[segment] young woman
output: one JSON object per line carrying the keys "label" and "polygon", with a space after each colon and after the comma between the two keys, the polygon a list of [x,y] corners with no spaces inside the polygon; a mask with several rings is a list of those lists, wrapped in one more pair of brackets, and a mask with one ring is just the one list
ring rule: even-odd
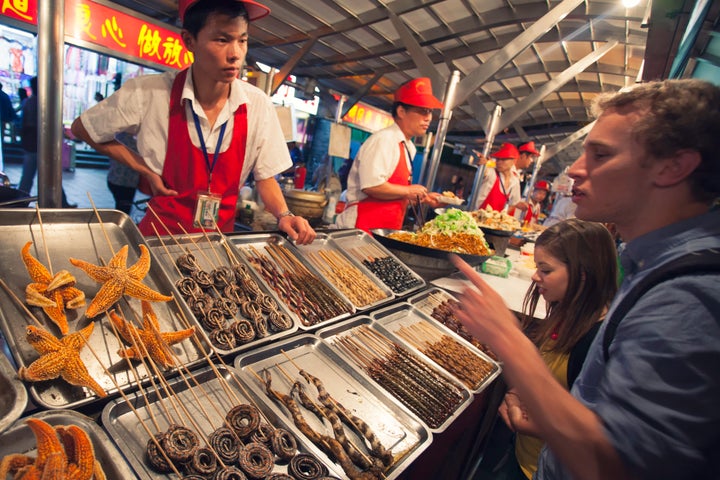
{"label": "young woman", "polygon": [[[612,235],[602,224],[571,219],[548,228],[537,239],[534,253],[537,270],[532,278],[533,282],[526,295],[523,304],[523,329],[538,348],[544,361],[558,382],[569,389],[580,371],[589,346],[593,339],[609,305],[617,290],[617,253]],[[500,415],[511,430],[515,431],[515,455],[519,469],[511,465],[509,469],[517,471],[516,479],[531,478],[537,467],[537,461],[543,442],[528,432],[518,430],[508,414],[508,406],[521,404],[521,400],[511,388],[500,408]],[[533,317],[541,296],[546,301],[546,318],[540,322]]]}

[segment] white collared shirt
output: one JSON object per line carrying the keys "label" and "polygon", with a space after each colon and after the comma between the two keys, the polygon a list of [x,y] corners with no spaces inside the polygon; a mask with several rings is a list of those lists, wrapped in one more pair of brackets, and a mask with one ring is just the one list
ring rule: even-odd
{"label": "white collared shirt", "polygon": [[[218,135],[221,127],[227,121],[227,131],[219,152],[226,151],[230,144],[234,122],[234,113],[241,104],[247,104],[248,131],[245,159],[240,181],[241,186],[252,172],[257,180],[270,178],[291,167],[292,163],[274,106],[268,96],[261,90],[247,83],[237,79],[233,81],[228,99],[212,128],[203,110],[194,98],[191,66],[181,94],[186,111],[189,136],[193,144],[199,148],[200,144],[192,116],[193,109],[198,116],[208,152],[215,152]],[[119,90],[105,100],[82,113],[81,120],[93,141],[101,143],[113,140],[116,134],[123,131],[136,135],[138,152],[153,171],[161,175],[167,150],[170,95],[174,79],[179,72],[168,72],[160,74],[143,76],[128,80]]]}

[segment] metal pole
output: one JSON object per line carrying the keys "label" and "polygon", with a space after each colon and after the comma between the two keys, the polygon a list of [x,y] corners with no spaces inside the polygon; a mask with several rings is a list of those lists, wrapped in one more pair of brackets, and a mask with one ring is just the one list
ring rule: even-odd
{"label": "metal pole", "polygon": [[267,79],[265,83],[264,88],[265,93],[269,96],[271,97],[274,78],[278,71],[275,67],[271,67],[268,73],[267,74]]}
{"label": "metal pole", "polygon": [[525,188],[524,197],[524,201],[528,202],[532,193],[539,169],[544,159],[546,149],[545,145],[541,145],[538,157],[534,165],[534,166],[530,181],[528,183]]}
{"label": "metal pole", "polygon": [[423,156],[421,166],[421,170],[418,177],[419,181],[418,183],[422,183],[423,179],[427,177],[428,173],[427,171],[428,163],[428,157],[431,149],[433,137],[433,132],[427,132],[425,139],[424,145]]}
{"label": "metal pole", "polygon": [[62,144],[63,140],[62,97],[62,90],[58,91],[58,85],[63,86],[64,12],[64,1],[43,1],[38,3],[38,91],[32,93],[38,96],[38,205],[43,208],[61,207],[62,183]]}
{"label": "metal pole", "polygon": [[342,115],[343,109],[344,104],[347,99],[346,95],[341,95],[336,108],[335,117],[335,123],[340,123],[342,119]]}
{"label": "metal pole", "polygon": [[[496,130],[499,123],[502,112],[502,106],[497,105],[494,110],[486,130],[486,139],[482,154],[485,159],[487,159],[493,144]],[[470,200],[468,202],[468,209],[471,210],[478,208],[476,204],[485,170],[485,163],[477,167],[476,174],[473,183]]]}
{"label": "metal pole", "polygon": [[451,78],[447,86],[443,101],[444,106],[441,112],[431,158],[427,170],[427,179],[423,182],[428,191],[432,191],[436,178],[437,171],[450,120],[452,115],[452,105],[453,105],[457,86],[460,80],[460,72],[455,69],[452,74]]}

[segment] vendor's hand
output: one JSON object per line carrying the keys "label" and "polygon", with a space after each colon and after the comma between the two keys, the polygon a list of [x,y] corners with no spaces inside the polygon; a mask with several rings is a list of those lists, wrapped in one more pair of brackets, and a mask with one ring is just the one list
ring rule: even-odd
{"label": "vendor's hand", "polygon": [[170,189],[166,187],[164,181],[161,176],[153,172],[146,175],[145,177],[148,182],[150,186],[151,190],[153,196],[172,196],[179,195],[177,191]]}
{"label": "vendor's hand", "polygon": [[278,222],[278,229],[286,233],[290,239],[298,244],[303,245],[312,243],[316,236],[316,233],[305,218],[298,216],[289,216],[291,215],[281,217]]}
{"label": "vendor's hand", "polygon": [[449,256],[453,263],[471,282],[477,288],[468,288],[459,296],[460,302],[453,308],[453,312],[474,337],[486,344],[501,357],[509,351],[519,338],[524,338],[515,315],[508,309],[502,297],[485,282],[477,271],[456,255]]}
{"label": "vendor's hand", "polygon": [[406,195],[405,196],[406,199],[414,202],[418,200],[422,201],[427,194],[427,190],[425,186],[417,184],[413,184],[408,186]]}
{"label": "vendor's hand", "polygon": [[506,394],[502,403],[498,409],[498,413],[510,430],[514,432],[537,437],[538,433],[537,427],[533,421],[528,416],[527,410],[521,401],[515,390],[511,389]]}
{"label": "vendor's hand", "polygon": [[480,151],[472,149],[474,159],[473,163],[477,165],[484,165],[487,163],[488,159]]}
{"label": "vendor's hand", "polygon": [[528,203],[524,202],[525,201],[520,201],[514,205],[514,208],[524,211],[526,211],[528,208]]}
{"label": "vendor's hand", "polygon": [[428,205],[432,208],[437,208],[447,205],[439,200],[440,194],[436,192],[431,192],[426,195],[422,200],[422,202]]}

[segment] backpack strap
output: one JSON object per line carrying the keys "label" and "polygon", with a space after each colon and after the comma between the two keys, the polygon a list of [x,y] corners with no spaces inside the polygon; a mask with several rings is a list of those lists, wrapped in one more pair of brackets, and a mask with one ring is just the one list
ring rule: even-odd
{"label": "backpack strap", "polygon": [[714,249],[708,249],[690,253],[667,263],[654,270],[633,287],[619,303],[608,320],[603,339],[603,355],[606,363],[609,358],[609,348],[614,338],[617,329],[620,322],[639,299],[651,288],[670,279],[691,274],[704,274],[720,272],[720,250]]}

